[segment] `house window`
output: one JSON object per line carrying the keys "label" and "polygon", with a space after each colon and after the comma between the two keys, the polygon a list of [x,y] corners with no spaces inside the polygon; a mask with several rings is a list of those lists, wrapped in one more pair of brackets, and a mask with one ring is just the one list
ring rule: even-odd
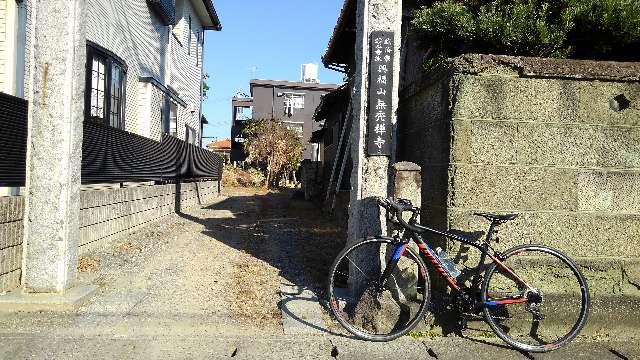
{"label": "house window", "polygon": [[122,119],[123,119],[122,114],[124,99],[123,95],[124,93],[124,71],[120,65],[113,63],[111,69],[111,74],[110,109],[110,125],[114,127],[121,127]]}
{"label": "house window", "polygon": [[106,75],[105,71],[106,65],[106,60],[95,57],[92,60],[91,80],[90,91],[90,117],[96,119],[104,119],[105,109],[105,96],[106,88],[105,90]]}
{"label": "house window", "polygon": [[286,128],[295,132],[298,136],[302,137],[303,135],[303,126],[302,124],[294,123],[289,123],[283,122],[283,124]]}
{"label": "house window", "polygon": [[124,129],[125,91],[126,87],[126,67],[123,61],[108,51],[90,43],[87,47],[87,74],[85,96],[85,118],[89,120],[97,121],[117,128]]}
{"label": "house window", "polygon": [[186,142],[190,144],[196,145],[197,143],[197,135],[195,129],[187,125],[186,126]]}
{"label": "house window", "polygon": [[177,131],[177,123],[178,109],[178,105],[172,101],[169,101],[169,132],[168,130],[169,135],[176,137],[178,136]]}
{"label": "house window", "polygon": [[294,112],[294,109],[304,109],[304,94],[284,94],[284,114],[288,116],[292,116]]}
{"label": "house window", "polygon": [[252,107],[248,107],[239,106],[235,107],[235,120],[238,121],[244,121],[252,119],[252,114],[253,110]]}

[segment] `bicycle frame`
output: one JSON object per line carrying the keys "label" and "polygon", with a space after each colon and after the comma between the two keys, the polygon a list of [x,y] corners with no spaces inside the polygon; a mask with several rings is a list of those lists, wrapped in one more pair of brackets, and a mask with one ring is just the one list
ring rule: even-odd
{"label": "bicycle frame", "polygon": [[[413,218],[406,227],[404,224],[405,231],[401,240],[394,248],[393,254],[386,269],[381,278],[381,284],[385,284],[387,279],[404,253],[411,240],[416,243],[422,255],[427,258],[434,267],[440,276],[444,278],[450,288],[460,295],[467,291],[478,291],[485,261],[488,256],[505,274],[510,276],[515,282],[527,289],[532,289],[532,287],[499,259],[500,254],[494,251],[493,254],[489,252],[491,236],[496,231],[497,223],[492,223],[487,234],[485,241],[481,243],[475,242],[458,235],[434,229],[417,224]],[[456,281],[443,267],[440,259],[433,250],[423,239],[420,234],[426,232],[436,234],[475,248],[481,252],[479,263],[475,268],[470,287]],[[507,298],[500,298],[488,300],[480,304],[484,306],[494,306],[528,302],[528,299],[523,295],[515,295]],[[473,299],[475,304],[478,300]]]}

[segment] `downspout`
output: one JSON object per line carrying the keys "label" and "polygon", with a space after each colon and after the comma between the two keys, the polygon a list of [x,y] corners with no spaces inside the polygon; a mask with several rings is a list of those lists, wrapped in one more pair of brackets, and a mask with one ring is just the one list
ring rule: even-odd
{"label": "downspout", "polygon": [[204,125],[202,121],[203,108],[204,96],[203,98],[204,80],[204,64],[203,62],[204,58],[203,53],[204,55],[204,49],[205,33],[206,32],[202,31],[202,49],[199,55],[200,57],[200,67],[201,65],[200,74],[201,81],[200,84],[200,98],[199,115],[198,120],[200,124],[200,135],[199,133],[200,141],[200,147],[203,148],[203,137]]}

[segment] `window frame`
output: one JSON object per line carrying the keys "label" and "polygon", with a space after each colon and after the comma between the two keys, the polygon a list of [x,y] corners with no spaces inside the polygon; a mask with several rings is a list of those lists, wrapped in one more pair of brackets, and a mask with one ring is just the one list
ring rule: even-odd
{"label": "window frame", "polygon": [[[85,98],[84,115],[85,121],[93,121],[124,130],[125,126],[126,94],[128,68],[125,61],[110,51],[92,42],[87,41],[86,49],[87,53],[85,72],[86,79],[85,88]],[[94,59],[99,59],[103,61],[105,70],[104,81],[103,116],[92,116],[92,111],[91,99],[93,91],[93,79],[92,75]],[[113,111],[112,106],[112,86],[114,65],[120,68],[122,74],[119,85],[120,89],[120,93],[118,117],[113,125],[111,119]]]}
{"label": "window frame", "polygon": [[[164,108],[164,116],[162,125],[164,134],[178,138],[178,132],[179,112],[178,103],[173,100],[169,95],[165,95]],[[174,109],[176,114],[172,114]],[[172,122],[175,125],[172,128]]]}
{"label": "window frame", "polygon": [[189,144],[196,145],[197,145],[198,141],[198,135],[196,129],[186,124],[185,125],[185,142]]}
{"label": "window frame", "polygon": [[[291,116],[295,113],[295,110],[303,110],[305,107],[305,95],[307,94],[301,93],[284,93],[283,96],[284,98],[283,103],[284,115]],[[302,100],[300,101],[296,101],[294,100]]]}

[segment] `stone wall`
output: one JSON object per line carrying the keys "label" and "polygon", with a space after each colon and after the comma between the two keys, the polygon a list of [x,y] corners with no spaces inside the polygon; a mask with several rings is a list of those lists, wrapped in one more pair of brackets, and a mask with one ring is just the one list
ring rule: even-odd
{"label": "stone wall", "polygon": [[[82,251],[93,246],[101,246],[106,241],[126,235],[140,227],[175,212],[176,208],[185,209],[201,204],[212,203],[218,196],[218,181],[196,183],[186,183],[178,185],[180,194],[176,197],[176,184],[158,185],[102,190],[90,190],[81,192],[80,230],[80,246]],[[0,197],[0,293],[16,288],[20,283],[20,270],[22,262],[23,214],[23,197]]]}
{"label": "stone wall", "polygon": [[22,255],[23,223],[22,225],[24,201],[22,197],[0,197],[0,294],[17,287],[20,283]]}
{"label": "stone wall", "polygon": [[[487,221],[472,215],[476,211],[520,213],[520,218],[501,227],[500,250],[522,243],[543,243],[561,249],[579,261],[590,282],[592,293],[612,295],[640,295],[637,288],[640,250],[640,64],[539,59],[496,56],[465,55],[426,75],[419,81],[405,87],[401,95],[399,134],[400,159],[416,162],[423,167],[422,222],[439,227],[475,231],[487,231]],[[614,98],[623,95],[628,101],[626,109],[616,109]],[[454,254],[458,249],[452,244],[448,244]]]}

